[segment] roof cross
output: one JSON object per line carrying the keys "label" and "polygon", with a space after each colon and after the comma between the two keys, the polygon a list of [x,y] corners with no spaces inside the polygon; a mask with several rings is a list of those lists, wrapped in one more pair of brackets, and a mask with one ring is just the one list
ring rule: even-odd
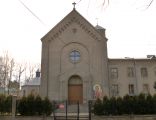
{"label": "roof cross", "polygon": [[73,9],[75,9],[76,3],[75,2],[71,4],[73,4]]}

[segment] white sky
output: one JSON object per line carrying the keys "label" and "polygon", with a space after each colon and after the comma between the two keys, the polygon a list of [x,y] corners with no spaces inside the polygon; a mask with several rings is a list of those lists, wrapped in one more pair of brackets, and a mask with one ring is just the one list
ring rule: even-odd
{"label": "white sky", "polygon": [[[149,0],[110,0],[110,4],[107,8],[101,6],[102,0],[81,0],[76,6],[76,10],[90,22],[94,27],[97,22],[96,18],[98,18],[98,24],[106,29],[106,33],[108,40],[108,55],[110,58],[139,57],[146,57],[147,54],[152,54],[156,55],[156,2],[155,0],[149,9],[145,10],[147,4]],[[1,0],[0,5],[0,55],[6,50],[18,61],[27,61],[36,63],[40,63],[41,59],[41,43],[40,39],[64,17],[73,9],[72,3],[74,0],[20,0],[45,23],[43,24],[36,18],[23,6],[19,0]],[[80,0],[75,0],[77,2]]]}

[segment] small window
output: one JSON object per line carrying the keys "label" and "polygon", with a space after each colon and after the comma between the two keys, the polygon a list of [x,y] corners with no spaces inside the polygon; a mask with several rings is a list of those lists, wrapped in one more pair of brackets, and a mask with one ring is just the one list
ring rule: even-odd
{"label": "small window", "polygon": [[129,95],[134,95],[134,84],[129,84]]}
{"label": "small window", "polygon": [[110,77],[113,79],[117,79],[118,77],[118,69],[116,68],[111,68],[110,73]]}
{"label": "small window", "polygon": [[144,77],[148,77],[148,75],[147,68],[141,68],[141,76]]}
{"label": "small window", "polygon": [[132,67],[128,67],[127,70],[127,76],[130,77],[134,77],[135,73],[134,75],[134,68]]}
{"label": "small window", "polygon": [[112,84],[112,88],[111,93],[112,91],[112,96],[118,96],[119,94],[119,89],[118,84]]}
{"label": "small window", "polygon": [[143,84],[143,93],[148,94],[149,92],[149,85],[147,84]]}

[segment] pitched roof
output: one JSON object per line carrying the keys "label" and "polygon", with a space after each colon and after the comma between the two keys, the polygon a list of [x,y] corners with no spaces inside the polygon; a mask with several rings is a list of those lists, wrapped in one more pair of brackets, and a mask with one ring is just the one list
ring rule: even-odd
{"label": "pitched roof", "polygon": [[[85,30],[86,34],[87,33],[94,38],[94,39],[99,40],[103,39],[103,35],[101,35],[101,34],[98,30],[97,28],[96,28],[90,23],[79,13],[74,9],[66,16],[55,26],[43,37],[42,36],[41,41],[46,40],[44,39],[48,40],[52,40],[56,38],[66,29],[74,22],[78,24],[81,28]],[[101,26],[100,28],[102,28]]]}
{"label": "pitched roof", "polygon": [[40,85],[40,77],[36,77],[31,80],[25,83],[23,86],[30,85]]}

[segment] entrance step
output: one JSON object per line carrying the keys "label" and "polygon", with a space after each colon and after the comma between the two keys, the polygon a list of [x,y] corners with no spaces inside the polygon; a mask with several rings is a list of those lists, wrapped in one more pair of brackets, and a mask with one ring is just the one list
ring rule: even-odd
{"label": "entrance step", "polygon": [[[77,113],[78,111],[78,105],[74,104],[75,105],[68,105],[67,108],[67,112],[70,113]],[[79,113],[88,113],[88,104],[80,104],[79,107]],[[63,108],[61,108],[57,109],[56,112],[57,113],[66,113],[66,109],[65,104]]]}
{"label": "entrance step", "polygon": [[[57,116],[56,119],[59,120],[66,120],[66,117],[61,116]],[[67,120],[78,120],[78,118],[76,117],[68,117]],[[79,117],[79,120],[88,120],[88,117]]]}
{"label": "entrance step", "polygon": [[[78,118],[77,113],[68,113],[67,116],[68,114],[67,119],[68,120],[77,120]],[[59,120],[66,120],[66,115],[63,113],[57,113],[56,115],[56,119]],[[79,120],[88,120],[88,113],[80,113],[79,116]]]}

